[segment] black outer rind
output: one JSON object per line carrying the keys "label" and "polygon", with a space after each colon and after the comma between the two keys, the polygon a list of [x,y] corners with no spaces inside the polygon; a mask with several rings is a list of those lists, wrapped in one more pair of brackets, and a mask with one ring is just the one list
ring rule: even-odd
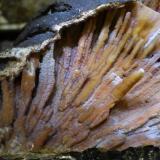
{"label": "black outer rind", "polygon": [[[87,0],[89,1],[83,0],[65,0],[64,2],[56,3],[50,6],[46,9],[41,16],[39,16],[29,23],[24,29],[18,38],[16,42],[16,44],[22,43],[19,45],[25,47],[32,44],[37,44],[42,43],[42,42],[50,37],[55,35],[55,30],[53,29],[55,25],[59,25],[60,23],[69,21],[73,19],[75,19],[79,17],[85,12],[96,9],[97,7],[102,5],[111,3],[113,4],[118,3],[123,4],[127,2],[136,1],[134,0]],[[25,41],[27,42],[22,42]]]}

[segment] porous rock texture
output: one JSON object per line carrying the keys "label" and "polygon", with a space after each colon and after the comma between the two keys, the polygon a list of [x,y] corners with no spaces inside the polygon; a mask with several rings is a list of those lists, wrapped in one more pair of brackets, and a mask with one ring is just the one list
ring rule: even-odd
{"label": "porous rock texture", "polygon": [[160,65],[159,61],[160,57],[160,14],[145,6],[139,2],[131,1],[116,1],[98,0],[90,1],[86,4],[83,0],[78,4],[76,0],[58,4],[59,10],[36,19],[27,26],[17,40],[17,45],[13,49],[0,54],[0,148],[3,153],[8,152],[39,151],[44,149],[56,152],[81,151],[95,147],[99,149],[106,150],[115,149],[122,150],[131,146],[134,147],[148,145],[160,146],[160,135],[159,131],[160,123]]}

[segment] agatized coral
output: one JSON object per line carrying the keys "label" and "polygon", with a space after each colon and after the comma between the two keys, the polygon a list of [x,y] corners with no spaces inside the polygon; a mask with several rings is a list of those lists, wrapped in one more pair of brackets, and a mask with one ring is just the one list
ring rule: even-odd
{"label": "agatized coral", "polygon": [[[35,151],[43,149],[47,149],[55,152],[80,151],[94,147],[105,150],[109,150],[115,148],[120,150],[125,148],[146,145],[153,145],[158,146],[160,142],[159,131],[160,115],[160,83],[159,68],[160,50],[159,46],[160,38],[160,17],[159,13],[152,10],[137,2],[130,2],[130,3],[103,5],[98,7],[96,12],[90,11],[73,21],[62,23],[57,27],[62,29],[55,37],[48,40],[39,45],[22,48],[14,48],[9,53],[0,55],[1,65],[0,116],[0,134],[1,150],[6,152]],[[62,24],[66,27],[63,30]]]}

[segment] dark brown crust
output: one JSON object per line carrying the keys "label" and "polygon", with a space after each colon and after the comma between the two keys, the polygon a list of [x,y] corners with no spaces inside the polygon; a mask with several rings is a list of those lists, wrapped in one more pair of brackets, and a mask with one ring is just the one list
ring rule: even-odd
{"label": "dark brown crust", "polygon": [[[82,1],[76,0],[66,0],[62,3],[57,3],[52,5],[46,10],[45,14],[40,16],[41,17],[36,18],[30,23],[26,26],[24,30],[18,38],[17,41],[17,43],[19,43],[25,40],[29,37],[34,37],[35,33],[36,35],[37,36],[40,32],[40,34],[45,33],[48,31],[55,33],[56,31],[54,26],[64,23],[71,20],[72,20],[74,24],[74,18],[75,20],[81,17],[83,17],[82,14],[95,9],[100,6],[102,6],[108,4],[116,6],[124,4],[127,2],[136,1],[134,0],[91,0],[86,3],[86,0],[80,0]],[[27,46],[32,45],[32,38],[30,40],[31,40],[24,43],[23,46]],[[42,42],[42,41],[37,39],[36,42],[37,44]],[[50,13],[48,15],[48,12],[52,12]],[[46,38],[42,39],[45,40],[45,39]]]}

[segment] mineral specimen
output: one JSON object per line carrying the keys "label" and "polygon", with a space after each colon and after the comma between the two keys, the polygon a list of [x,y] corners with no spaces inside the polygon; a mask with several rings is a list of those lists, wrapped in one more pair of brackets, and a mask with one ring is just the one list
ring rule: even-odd
{"label": "mineral specimen", "polygon": [[38,151],[45,150],[53,152],[82,151],[94,147],[104,150],[116,149],[121,150],[130,147],[149,145],[160,146],[159,126],[160,120],[160,75],[160,65],[159,61],[160,57],[160,14],[150,9],[139,2],[129,1],[111,1],[103,0],[99,1],[95,0],[87,3],[83,0],[79,2],[70,0],[59,4],[60,10],[53,10],[54,13],[45,15],[36,19],[24,29],[17,41],[17,46],[11,50],[0,54],[0,137],[1,151],[10,153],[28,151]]}

